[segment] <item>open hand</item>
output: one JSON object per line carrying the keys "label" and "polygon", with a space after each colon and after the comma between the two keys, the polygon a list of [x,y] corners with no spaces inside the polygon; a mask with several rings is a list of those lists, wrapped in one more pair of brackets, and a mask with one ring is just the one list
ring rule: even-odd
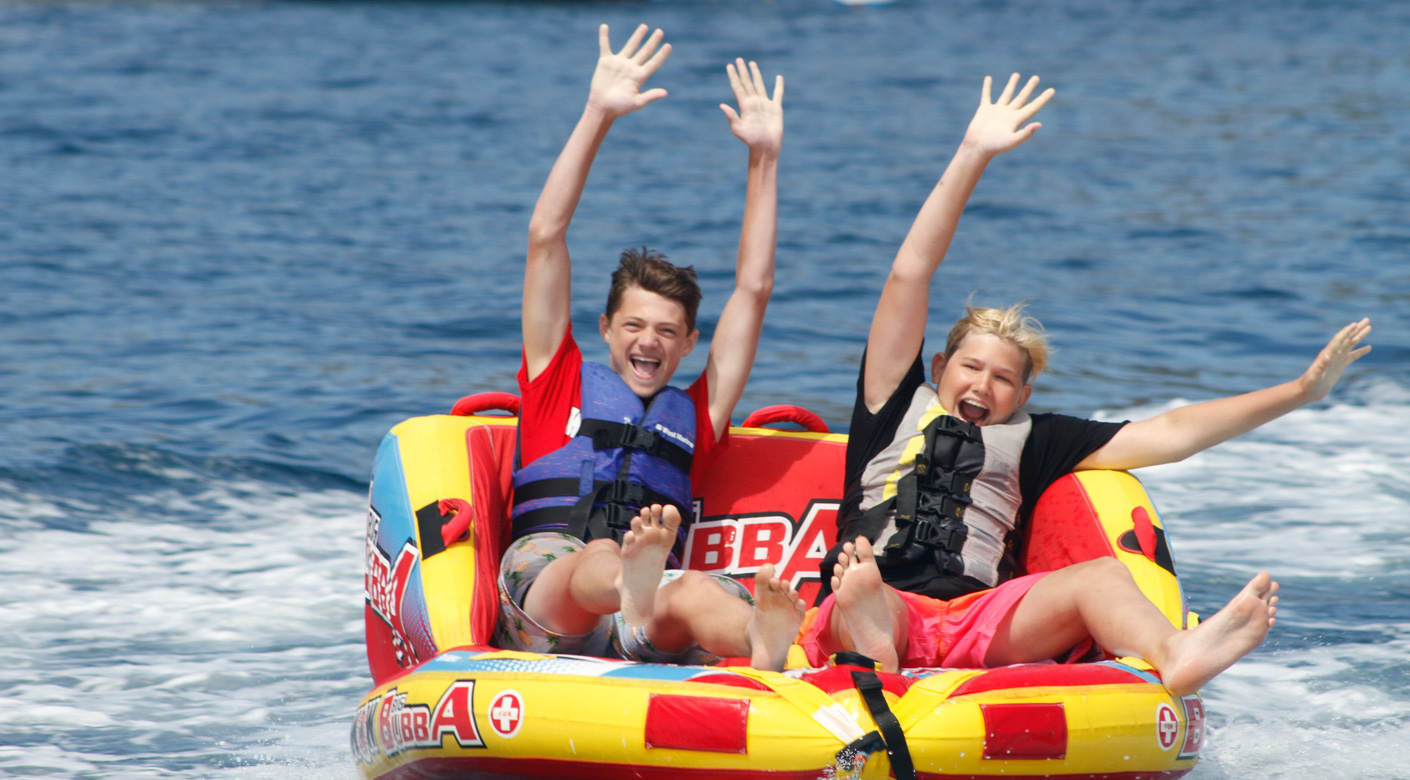
{"label": "open hand", "polygon": [[1320,400],[1326,396],[1348,366],[1371,350],[1371,346],[1356,347],[1371,331],[1369,319],[1365,318],[1343,327],[1319,354],[1300,380],[1309,402]]}
{"label": "open hand", "polygon": [[1035,122],[1025,125],[1055,94],[1055,90],[1050,87],[1030,102],[1031,97],[1039,82],[1039,78],[1033,75],[1016,96],[1014,93],[1020,77],[1013,73],[998,100],[991,102],[992,77],[985,76],[980,105],[967,130],[963,145],[977,150],[989,157],[1005,152],[1021,144],[1043,125]]}
{"label": "open hand", "polygon": [[731,132],[753,151],[771,151],[776,153],[781,146],[783,134],[783,117],[782,100],[784,92],[784,81],[782,75],[776,76],[773,98],[769,96],[759,68],[755,62],[749,62],[747,71],[743,58],[737,58],[735,63],[727,64],[727,74],[739,107],[738,114],[731,106],[724,104],[719,105],[729,121]]}
{"label": "open hand", "polygon": [[658,28],[643,42],[649,27],[644,24],[640,25],[618,53],[613,53],[610,46],[608,25],[602,24],[599,29],[600,55],[591,83],[589,105],[614,118],[630,113],[667,95],[666,89],[656,88],[643,93],[641,89],[645,82],[664,62],[671,52],[671,44],[660,44],[665,33]]}

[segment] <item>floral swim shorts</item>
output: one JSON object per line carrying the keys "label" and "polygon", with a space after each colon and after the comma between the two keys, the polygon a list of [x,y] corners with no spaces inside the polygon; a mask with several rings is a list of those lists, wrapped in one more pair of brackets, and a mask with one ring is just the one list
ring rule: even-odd
{"label": "floral swim shorts", "polygon": [[[587,545],[567,533],[547,532],[528,535],[513,542],[502,558],[498,583],[501,615],[496,627],[494,644],[501,648],[531,652],[569,654],[622,658],[648,663],[712,664],[721,659],[694,646],[675,652],[662,651],[652,645],[643,627],[628,626],[620,613],[604,615],[591,632],[574,635],[561,634],[543,627],[523,611],[524,598],[536,578],[549,563],[564,556],[580,552]],[[724,575],[711,575],[726,591],[752,606],[753,600],[748,591],[740,582]],[[683,570],[666,570],[662,576],[661,587],[682,577]]]}

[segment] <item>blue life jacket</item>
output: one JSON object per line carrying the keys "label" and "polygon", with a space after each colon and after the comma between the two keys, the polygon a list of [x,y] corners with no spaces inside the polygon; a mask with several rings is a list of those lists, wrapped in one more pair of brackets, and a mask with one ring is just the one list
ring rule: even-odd
{"label": "blue life jacket", "polygon": [[573,438],[561,448],[515,470],[512,518],[514,538],[545,531],[563,531],[585,541],[601,538],[621,539],[642,506],[674,504],[682,513],[678,552],[694,507],[689,474],[694,452],[696,411],[689,394],[673,387],[664,388],[646,404],[614,371],[600,364],[584,362],[581,371],[581,424]]}

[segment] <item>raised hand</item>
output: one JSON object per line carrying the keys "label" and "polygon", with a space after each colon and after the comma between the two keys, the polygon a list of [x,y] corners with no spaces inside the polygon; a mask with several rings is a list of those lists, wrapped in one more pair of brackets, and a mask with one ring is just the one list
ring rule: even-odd
{"label": "raised hand", "polygon": [[719,104],[729,121],[731,132],[753,151],[779,151],[783,136],[783,117],[782,100],[784,92],[784,81],[781,75],[776,77],[773,98],[769,96],[759,68],[755,62],[749,62],[747,71],[743,58],[737,58],[735,62],[727,65],[727,74],[739,107],[738,111],[726,104]]}
{"label": "raised hand", "polygon": [[981,103],[968,128],[963,142],[964,146],[973,148],[991,157],[1017,147],[1041,127],[1041,123],[1027,123],[1056,93],[1051,87],[1029,101],[1039,82],[1038,76],[1032,76],[1018,93],[1014,95],[1020,76],[1014,72],[997,101],[991,101],[992,77],[986,76],[983,85]]}
{"label": "raised hand", "polygon": [[1320,400],[1326,396],[1348,366],[1371,350],[1371,346],[1356,348],[1371,331],[1369,319],[1365,318],[1342,328],[1319,354],[1300,380],[1309,402]]}
{"label": "raised hand", "polygon": [[613,53],[610,46],[608,25],[602,24],[599,29],[600,56],[592,79],[588,104],[614,119],[637,110],[667,95],[666,90],[660,88],[652,89],[643,93],[641,89],[645,82],[666,60],[672,49],[671,44],[661,44],[664,33],[659,28],[643,41],[649,28],[644,24],[640,25],[618,53]]}

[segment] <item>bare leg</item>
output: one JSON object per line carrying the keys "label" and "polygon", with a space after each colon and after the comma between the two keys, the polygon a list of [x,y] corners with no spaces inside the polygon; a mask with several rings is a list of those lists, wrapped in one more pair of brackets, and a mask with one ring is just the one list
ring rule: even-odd
{"label": "bare leg", "polygon": [[620,609],[628,625],[645,626],[651,621],[657,591],[669,554],[677,539],[677,531],[682,519],[678,509],[670,505],[664,506],[657,504],[642,509],[641,513],[631,521],[631,530],[626,533],[621,544],[621,567],[614,584],[619,597]]}
{"label": "bare leg", "polygon": [[782,672],[786,662],[788,649],[797,635],[806,611],[806,606],[797,591],[777,577],[773,564],[766,564],[755,576],[755,606],[747,630],[751,653],[751,665],[755,668]]}
{"label": "bare leg", "polygon": [[754,668],[782,670],[789,647],[796,636],[805,612],[805,605],[795,590],[777,578],[771,565],[765,565],[755,577],[755,607],[726,590],[708,573],[685,570],[680,578],[662,587],[657,597],[655,618],[648,628],[648,636],[655,647],[665,652],[677,652],[694,644],[709,653],[724,657],[749,657]]}
{"label": "bare leg", "polygon": [[602,615],[616,612],[620,606],[614,583],[621,568],[620,548],[614,541],[605,539],[591,542],[582,551],[561,557],[551,562],[539,573],[525,598],[523,607],[526,614],[541,626],[557,633],[572,635],[586,633],[596,626]]}
{"label": "bare leg", "polygon": [[674,653],[696,644],[708,652],[721,656],[736,657],[750,655],[746,629],[754,611],[747,603],[729,593],[706,572],[686,569],[678,579],[661,587],[657,596],[654,619],[648,628],[648,637],[654,646],[663,652]]}
{"label": "bare leg", "polygon": [[834,568],[832,582],[835,598],[835,608],[830,628],[835,639],[843,649],[860,653],[880,662],[884,672],[895,672],[899,665],[899,657],[908,642],[907,608],[896,590],[883,583],[871,545],[865,537],[858,537],[855,543],[845,543],[842,555]]}
{"label": "bare leg", "polygon": [[1220,613],[1191,631],[1179,631],[1141,592],[1125,567],[1113,558],[1101,558],[1068,567],[1053,573],[1034,585],[999,626],[984,661],[991,666],[1051,659],[1089,637],[1114,654],[1138,656],[1150,662],[1161,674],[1168,689],[1179,695],[1193,692],[1263,642],[1276,614],[1277,587],[1264,572],[1257,575]]}

